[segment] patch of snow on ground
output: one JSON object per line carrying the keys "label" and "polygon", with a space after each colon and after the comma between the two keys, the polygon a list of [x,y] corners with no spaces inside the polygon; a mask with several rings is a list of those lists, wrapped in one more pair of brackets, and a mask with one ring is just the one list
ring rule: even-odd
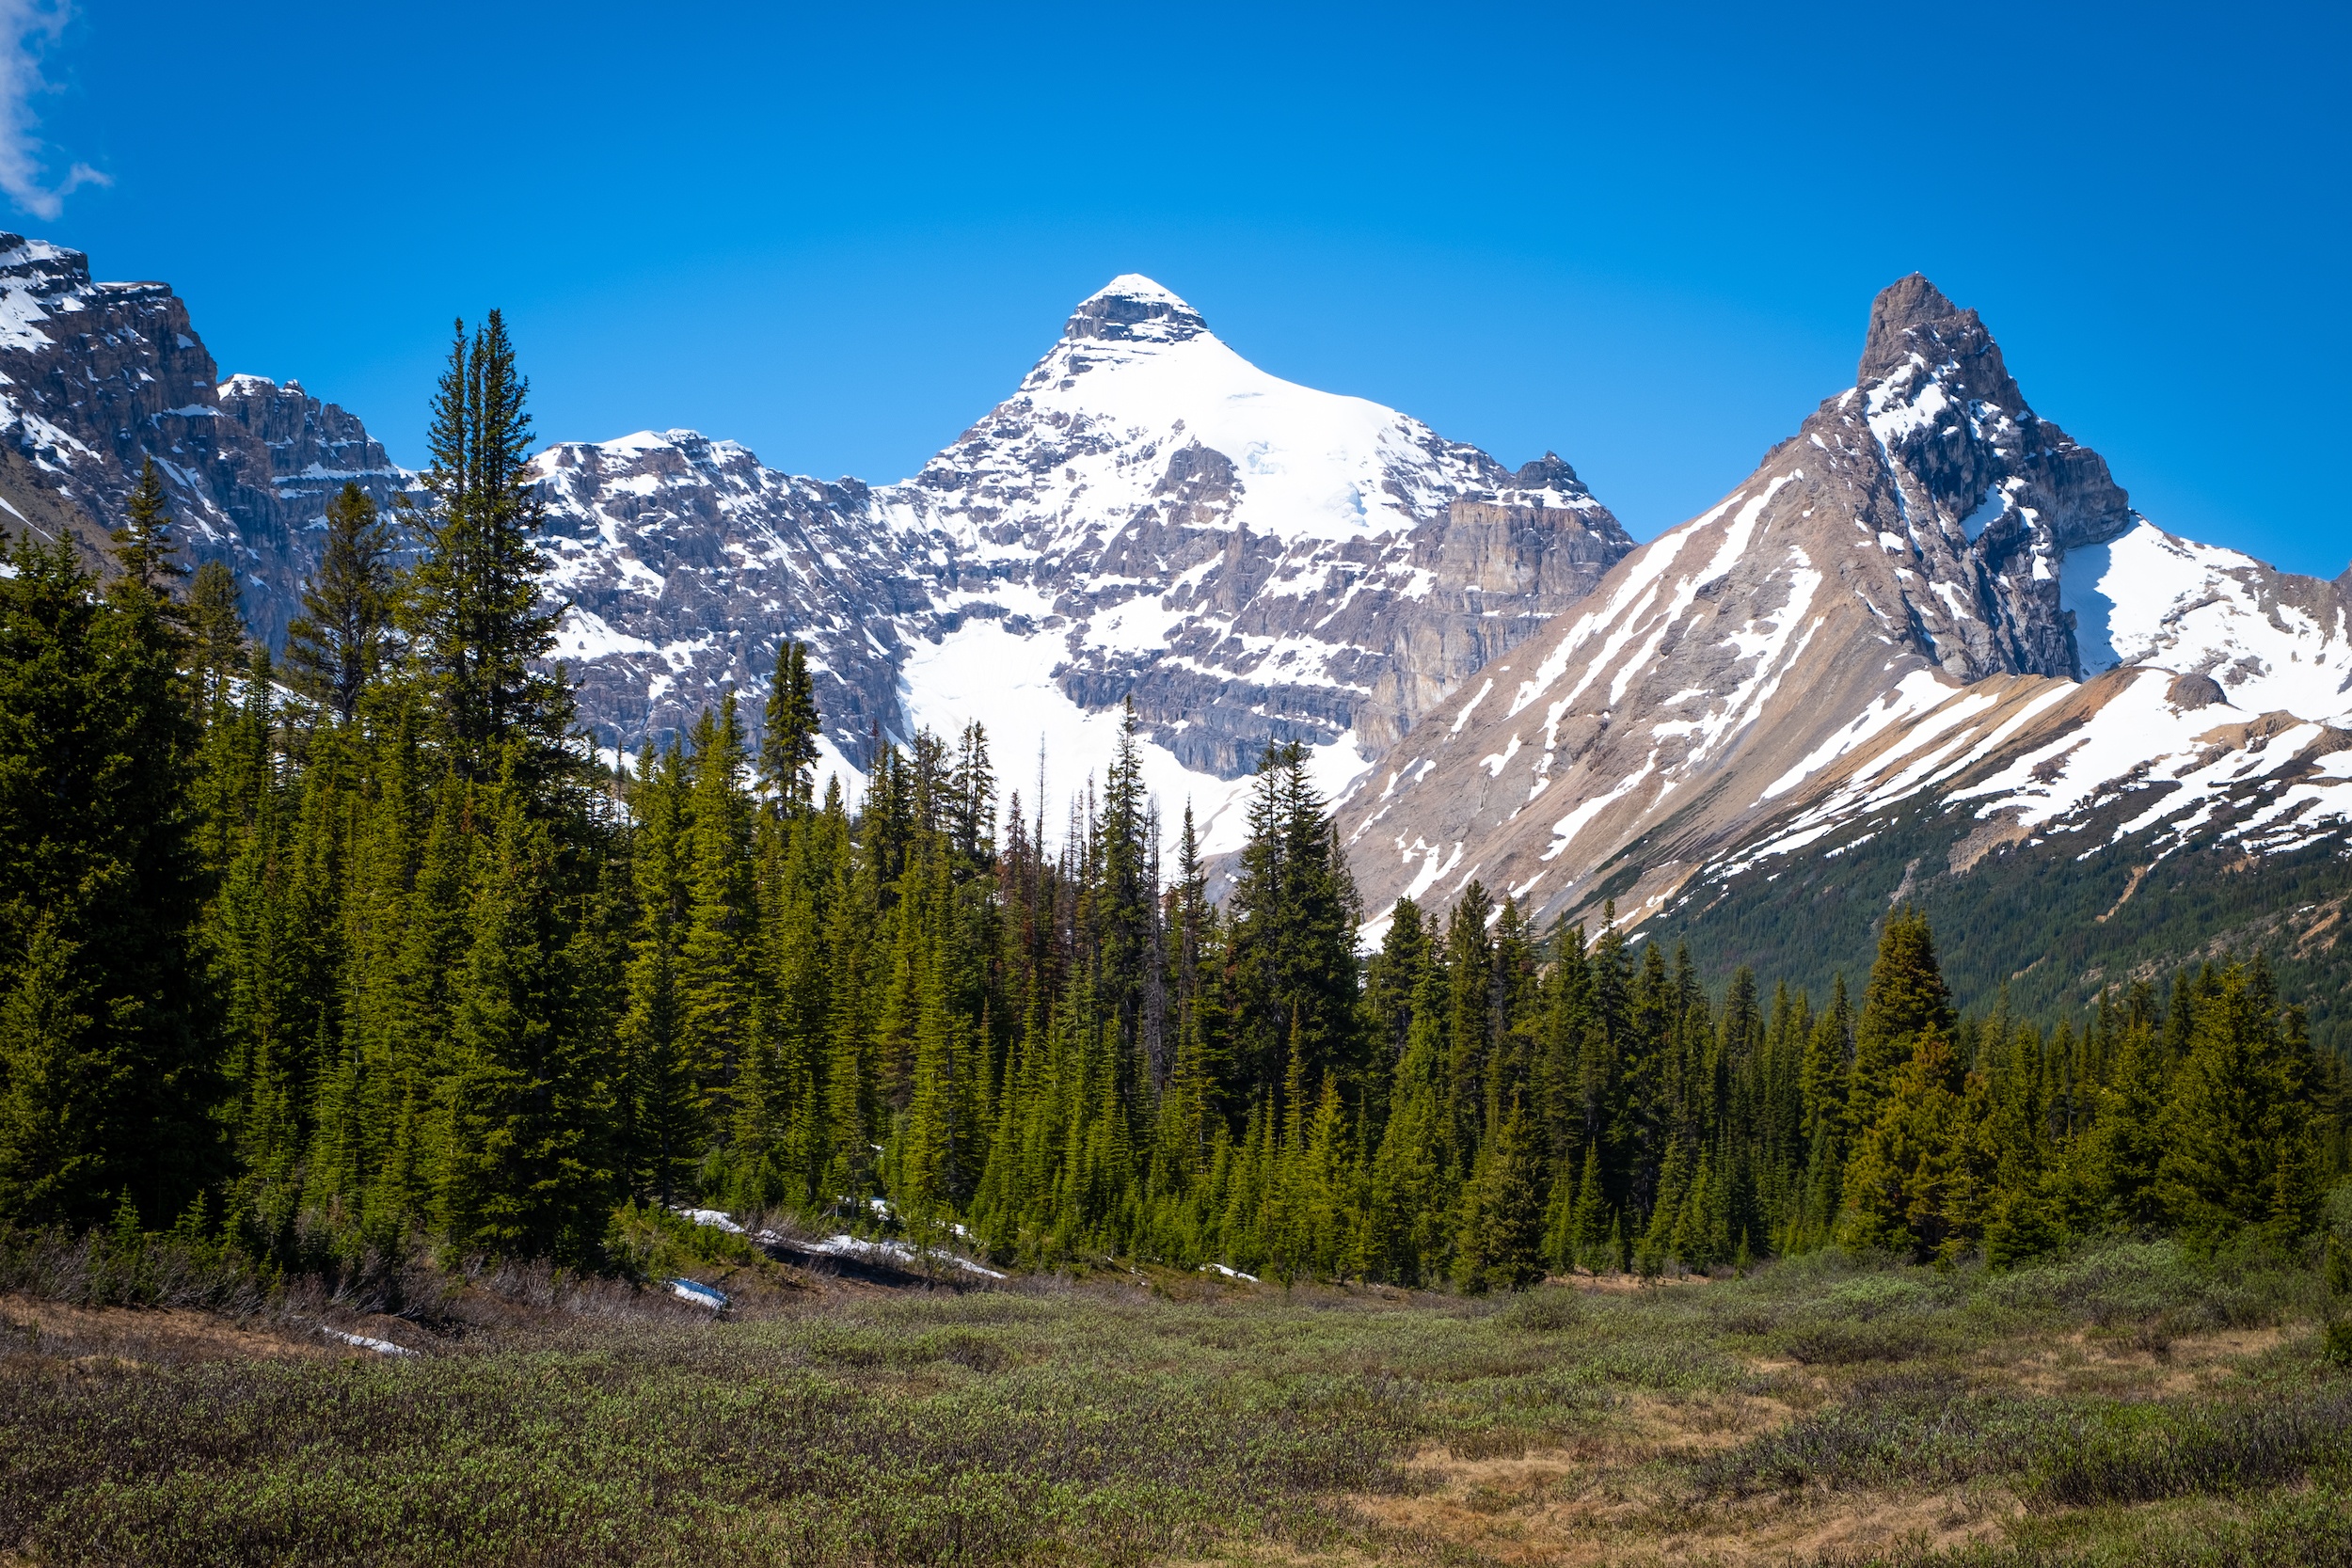
{"label": "patch of snow on ground", "polygon": [[714,1210],[676,1208],[673,1211],[695,1225],[715,1228],[736,1235],[746,1234],[745,1228],[734,1221],[723,1212]]}
{"label": "patch of snow on ground", "polygon": [[1930,671],[1915,670],[1906,673],[1893,690],[1875,699],[1861,714],[1764,789],[1758,803],[1783,795],[1838,758],[1863,747],[1889,728],[1931,710],[1952,696],[1956,689]]}
{"label": "patch of snow on ground", "polygon": [[2264,567],[2239,552],[2180,540],[2144,522],[2107,547],[2108,564],[2096,588],[2112,606],[2107,631],[2120,659],[2209,674],[2222,686],[2233,705],[2250,714],[2280,710],[2339,726],[2352,725],[2352,639],[2339,609],[2326,625],[2301,607],[2280,600],[2263,603]]}
{"label": "patch of snow on ground", "polygon": [[1009,1276],[972,1260],[936,1248],[922,1254],[907,1243],[893,1241],[866,1241],[844,1233],[834,1235],[807,1248],[814,1252],[905,1268],[915,1266],[924,1259],[946,1263],[971,1274],[1000,1280]]}
{"label": "patch of snow on ground", "polygon": [[2113,643],[2111,631],[2116,607],[2106,583],[2112,571],[2112,546],[2102,544],[2066,551],[2059,569],[2060,603],[2076,614],[2075,640],[2082,673],[2087,678],[2114,668],[2122,661]]}

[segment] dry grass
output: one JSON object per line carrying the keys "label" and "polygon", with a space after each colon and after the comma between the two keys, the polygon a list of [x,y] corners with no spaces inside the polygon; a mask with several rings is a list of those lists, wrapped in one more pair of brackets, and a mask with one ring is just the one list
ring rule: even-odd
{"label": "dry grass", "polygon": [[[2313,1352],[2308,1279],[2291,1267],[2195,1266],[2169,1248],[2116,1248],[2011,1275],[1931,1274],[1825,1258],[1706,1285],[1577,1280],[1527,1298],[1481,1301],[1377,1288],[1272,1287],[1146,1268],[966,1293],[749,1263],[723,1278],[744,1304],[731,1322],[628,1287],[509,1270],[406,1292],[427,1308],[390,1318],[314,1291],[237,1317],[0,1298],[0,1563],[199,1562],[1054,1562],[1583,1563],[1954,1561],[1997,1565],[2352,1561],[2328,1533],[2352,1448],[2352,1384]],[[317,1336],[319,1321],[418,1347],[414,1360],[383,1362]]]}

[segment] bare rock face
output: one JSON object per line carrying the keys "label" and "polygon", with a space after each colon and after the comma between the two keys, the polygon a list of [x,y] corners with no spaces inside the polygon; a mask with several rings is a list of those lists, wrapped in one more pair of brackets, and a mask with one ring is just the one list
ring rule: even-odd
{"label": "bare rock face", "polygon": [[95,283],[82,252],[0,233],[0,525],[73,539],[86,560],[97,566],[144,461],[152,457],[165,477],[183,551],[192,560],[222,558],[239,573],[248,620],[259,635],[278,641],[317,554],[326,499],[351,479],[384,502],[412,483],[352,416],[289,385],[241,375],[223,385],[181,301],[165,283]]}
{"label": "bare rock face", "polygon": [[[899,536],[873,525],[866,488],[850,480],[833,485],[774,473],[739,445],[678,430],[597,444],[566,443],[536,459],[548,509],[549,592],[569,604],[556,654],[579,683],[580,717],[602,745],[626,751],[681,733],[728,688],[763,700],[780,640],[788,635],[811,642],[818,700],[836,755],[862,764],[870,736],[898,716],[897,664],[903,657],[903,621],[930,610],[930,562],[911,560]],[[745,717],[757,726],[757,700]]]}
{"label": "bare rock face", "polygon": [[755,709],[782,636],[812,642],[834,758],[862,767],[876,739],[983,721],[1004,757],[1026,759],[1043,743],[1057,775],[1101,768],[1116,711],[1136,703],[1152,784],[1174,813],[1180,797],[1220,810],[1272,740],[1314,745],[1335,787],[1360,771],[1364,755],[1404,735],[1462,678],[1585,594],[1632,543],[1565,463],[1550,455],[1516,472],[1391,409],[1281,382],[1242,360],[1188,304],[1148,279],[1129,276],[1084,301],[1020,388],[903,483],[878,487],[791,478],[763,468],[744,449],[683,431],[553,450],[540,459],[561,562],[553,584],[576,604],[563,655],[585,684],[583,707],[624,749],[682,729],[730,685]]}
{"label": "bare rock face", "polygon": [[1405,893],[1446,902],[1474,876],[1544,914],[1595,915],[1605,899],[1634,920],[1662,906],[1703,867],[1738,863],[1743,846],[1815,797],[1848,757],[1947,725],[1994,683],[2039,680],[2061,690],[2091,672],[2132,661],[2209,675],[2235,702],[2285,696],[2310,720],[2344,722],[2352,700],[2327,694],[2351,659],[2334,587],[2172,539],[2137,518],[2102,460],[2029,409],[1983,325],[1915,274],[1877,297],[1855,387],[1825,402],[1724,501],[1620,561],[1587,599],[1471,678],[1389,752],[1346,812],[1357,875],[1372,910]]}

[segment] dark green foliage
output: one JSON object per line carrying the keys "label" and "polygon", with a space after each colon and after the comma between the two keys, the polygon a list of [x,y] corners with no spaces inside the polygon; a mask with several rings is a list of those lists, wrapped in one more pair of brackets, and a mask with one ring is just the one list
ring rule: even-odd
{"label": "dark green foliage", "polygon": [[469,341],[460,322],[434,405],[428,440],[433,464],[423,477],[436,500],[427,551],[411,575],[401,602],[403,625],[414,641],[418,668],[450,760],[469,780],[485,781],[500,776],[509,746],[519,746],[525,778],[536,778],[557,764],[572,717],[569,685],[539,662],[552,650],[560,608],[543,603],[536,580],[548,562],[535,541],[544,510],[529,470],[532,424],[524,404],[527,384],[519,375],[502,318],[495,309]]}
{"label": "dark green foliage", "polygon": [[177,561],[177,544],[171,536],[171,520],[162,477],[151,458],[143,460],[140,477],[127,503],[124,523],[111,531],[113,559],[122,591],[152,601],[167,602],[178,582],[188,576],[188,569]]}
{"label": "dark green foliage", "polygon": [[175,1215],[216,1171],[217,1142],[209,1114],[215,1091],[212,1000],[195,947],[203,880],[194,840],[195,690],[182,665],[188,644],[155,584],[164,581],[159,485],[142,484],[144,513],[125,531],[121,576],[102,594],[65,547],[21,541],[8,553],[12,575],[0,579],[0,1213],[91,1225],[114,1213],[126,1196],[152,1224]]}
{"label": "dark green foliage", "polygon": [[2183,963],[2243,961],[2265,950],[2281,992],[2305,1006],[2313,1043],[2337,1055],[2352,1052],[2352,942],[2340,940],[2342,900],[2352,894],[2352,856],[2341,832],[2294,851],[2248,856],[2234,841],[2201,837],[2187,848],[2150,863],[2124,845],[2085,856],[2151,803],[2130,792],[2090,815],[2082,831],[1994,851],[1961,873],[1948,871],[1952,843],[1976,824],[1965,802],[1946,816],[1922,807],[1856,826],[1875,836],[1838,854],[1790,857],[1735,878],[1727,897],[1699,897],[1657,918],[1663,941],[1687,940],[1718,982],[1742,962],[1822,996],[1837,971],[1858,975],[1879,943],[1890,899],[1901,892],[1933,922],[1939,962],[1955,993],[1979,1006],[2006,988],[2018,1014],[2043,1018],[2095,1006],[2101,990],[2146,983],[2161,989]]}
{"label": "dark green foliage", "polygon": [[382,671],[389,657],[394,583],[389,530],[379,518],[374,501],[355,483],[347,483],[326,509],[327,531],[320,569],[302,593],[302,610],[288,626],[284,659],[290,686],[342,723],[355,719],[361,696]]}

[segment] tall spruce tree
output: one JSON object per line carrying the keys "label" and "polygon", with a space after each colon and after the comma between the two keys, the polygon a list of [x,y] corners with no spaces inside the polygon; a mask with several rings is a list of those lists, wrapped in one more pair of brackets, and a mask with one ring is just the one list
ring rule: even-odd
{"label": "tall spruce tree", "polygon": [[535,541],[545,513],[529,471],[532,422],[526,408],[527,382],[519,375],[502,315],[494,309],[469,341],[460,322],[434,403],[427,441],[432,462],[423,479],[435,500],[425,552],[407,577],[401,609],[451,762],[466,778],[484,782],[500,776],[508,748],[516,746],[526,784],[555,771],[574,710],[569,684],[539,662],[553,651],[561,608],[543,601],[537,580],[549,562]]}
{"label": "tall spruce tree", "polygon": [[380,519],[375,502],[354,483],[346,483],[326,510],[326,535],[320,567],[301,592],[301,612],[288,625],[284,660],[290,685],[339,722],[348,722],[356,716],[363,691],[374,681],[389,657],[395,578],[389,528]]}
{"label": "tall spruce tree", "polygon": [[1335,822],[1311,780],[1303,744],[1269,745],[1261,761],[1249,808],[1249,829],[1231,898],[1230,976],[1235,1068],[1247,1084],[1278,1085],[1294,1032],[1310,1083],[1328,1070],[1348,1083],[1357,1069],[1359,983],[1353,944],[1360,914]]}
{"label": "tall spruce tree", "polygon": [[1886,921],[1855,1027],[1848,1122],[1858,1132],[1875,1123],[1880,1103],[1890,1089],[1892,1076],[1910,1059],[1918,1037],[1933,1027],[1949,1044],[1957,1035],[1958,1020],[1935,956],[1931,933],[1923,911],[1907,905]]}
{"label": "tall spruce tree", "polygon": [[780,644],[765,711],[758,759],[760,785],[787,810],[804,811],[812,807],[815,769],[821,757],[817,742],[820,732],[820,720],[807,659],[807,644],[787,637]]}

